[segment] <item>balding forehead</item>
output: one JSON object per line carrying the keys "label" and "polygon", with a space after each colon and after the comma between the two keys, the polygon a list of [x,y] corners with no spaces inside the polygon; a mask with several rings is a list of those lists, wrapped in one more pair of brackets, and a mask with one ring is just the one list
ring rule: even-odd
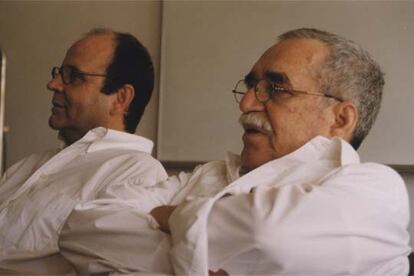
{"label": "balding forehead", "polygon": [[68,51],[64,61],[70,63],[76,63],[74,64],[70,64],[77,67],[82,70],[101,70],[98,72],[102,72],[102,70],[106,70],[107,66],[111,63],[113,58],[116,45],[116,38],[114,34],[110,33],[106,33],[102,34],[95,34],[87,36],[81,39],[74,43]]}
{"label": "balding forehead", "polygon": [[79,40],[73,44],[69,50],[70,51],[81,51],[85,49],[86,48],[92,47],[96,50],[94,51],[108,52],[112,52],[116,45],[116,36],[112,33],[106,33],[102,34],[95,34],[89,35]]}

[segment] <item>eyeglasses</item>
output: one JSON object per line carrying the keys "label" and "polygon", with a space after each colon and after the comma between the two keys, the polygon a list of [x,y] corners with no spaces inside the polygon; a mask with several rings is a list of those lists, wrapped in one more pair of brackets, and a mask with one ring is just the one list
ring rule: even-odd
{"label": "eyeglasses", "polygon": [[51,72],[52,78],[54,78],[59,74],[61,75],[63,83],[67,85],[79,83],[80,81],[84,81],[84,76],[105,77],[108,75],[91,73],[84,72],[72,67],[73,66],[64,66],[58,67],[56,66],[52,68]]}
{"label": "eyeglasses", "polygon": [[263,104],[267,102],[272,98],[276,98],[284,94],[288,94],[292,95],[296,93],[299,94],[303,94],[308,95],[325,97],[332,98],[341,102],[345,101],[338,97],[326,94],[318,93],[314,93],[286,88],[272,82],[266,79],[260,79],[255,85],[251,85],[247,84],[245,80],[239,80],[236,85],[232,92],[234,94],[235,100],[239,103],[248,91],[252,88],[254,88],[255,94],[256,99]]}

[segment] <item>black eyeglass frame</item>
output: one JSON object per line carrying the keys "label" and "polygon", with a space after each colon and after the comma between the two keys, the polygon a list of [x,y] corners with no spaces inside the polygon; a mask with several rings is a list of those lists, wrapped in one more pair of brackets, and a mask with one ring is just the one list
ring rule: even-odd
{"label": "black eyeglass frame", "polygon": [[[57,67],[59,66],[54,66],[51,71],[51,75],[53,79],[59,74],[61,77],[64,84],[67,85],[71,84],[74,82],[72,78],[71,77],[72,73],[74,73],[80,76],[84,76],[103,77],[107,77],[107,75],[105,74],[101,74],[85,72],[77,69],[70,66],[65,66]],[[71,70],[69,74],[69,80],[65,79],[65,75],[63,73],[65,68],[67,68]]]}
{"label": "black eyeglass frame", "polygon": [[[261,81],[267,81],[272,87],[272,91],[283,92],[286,92],[292,94],[296,93],[301,94],[331,98],[336,100],[340,102],[344,102],[345,100],[339,97],[327,94],[321,93],[313,93],[305,91],[286,88],[285,87],[277,86],[277,84],[272,82],[267,79],[261,79],[257,81],[257,82],[254,86],[255,96],[257,100],[263,104],[267,103],[272,97],[270,93],[268,92],[265,94],[267,95],[266,99],[261,99],[259,95],[258,96],[259,91],[258,86]],[[241,82],[245,83],[245,79],[240,79],[236,84],[232,92],[237,103],[241,103],[240,102],[237,97],[237,95],[243,95],[243,98],[246,93],[247,93],[249,89],[248,88],[245,92],[237,91],[236,89]],[[276,94],[276,92],[272,92],[274,93],[272,95]]]}

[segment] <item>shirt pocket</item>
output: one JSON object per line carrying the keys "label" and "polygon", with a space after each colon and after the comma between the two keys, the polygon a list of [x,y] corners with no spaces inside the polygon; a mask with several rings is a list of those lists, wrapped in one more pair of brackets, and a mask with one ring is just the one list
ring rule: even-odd
{"label": "shirt pocket", "polygon": [[66,195],[61,193],[57,190],[54,192],[49,189],[42,190],[32,193],[26,193],[14,201],[8,206],[6,215],[3,219],[3,223],[7,224],[9,229],[6,233],[2,233],[3,244],[7,245],[11,251],[37,252],[52,253],[58,250],[57,240],[64,223],[77,202],[73,199]]}

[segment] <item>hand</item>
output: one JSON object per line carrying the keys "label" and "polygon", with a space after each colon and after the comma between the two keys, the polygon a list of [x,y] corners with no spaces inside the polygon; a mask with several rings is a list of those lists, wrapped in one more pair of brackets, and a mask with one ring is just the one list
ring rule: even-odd
{"label": "hand", "polygon": [[225,270],[221,269],[217,270],[219,271],[214,272],[210,270],[209,271],[209,276],[227,276],[229,275]]}
{"label": "hand", "polygon": [[170,233],[170,229],[168,223],[169,218],[177,206],[169,205],[164,205],[155,208],[151,210],[150,214],[152,215],[160,226],[160,230],[164,232],[169,234]]}

